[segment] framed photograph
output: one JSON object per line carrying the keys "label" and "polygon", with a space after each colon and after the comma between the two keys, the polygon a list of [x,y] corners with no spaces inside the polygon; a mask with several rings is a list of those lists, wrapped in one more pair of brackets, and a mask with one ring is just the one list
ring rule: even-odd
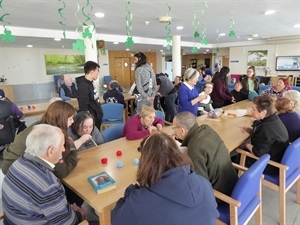
{"label": "framed photograph", "polygon": [[83,69],[85,62],[85,55],[45,55],[46,73],[47,75],[62,74],[70,74],[84,73]]}
{"label": "framed photograph", "polygon": [[265,67],[267,64],[267,55],[268,51],[266,50],[257,50],[255,51],[248,51],[248,66],[263,67]]}

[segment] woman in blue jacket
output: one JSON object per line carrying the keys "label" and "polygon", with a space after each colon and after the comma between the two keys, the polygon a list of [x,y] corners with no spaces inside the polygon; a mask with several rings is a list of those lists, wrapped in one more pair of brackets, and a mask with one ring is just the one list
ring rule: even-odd
{"label": "woman in blue jacket", "polygon": [[166,224],[179,225],[185,224],[194,225],[211,225],[216,223],[216,219],[219,215],[216,209],[216,202],[213,194],[211,185],[208,180],[196,174],[193,170],[193,165],[187,155],[181,153],[175,141],[168,135],[164,133],[158,132],[142,140],[140,149],[141,153],[140,163],[137,175],[137,183],[129,186],[125,191],[124,197],[119,199],[111,214],[111,221],[112,225],[138,225],[153,224],[168,225]]}

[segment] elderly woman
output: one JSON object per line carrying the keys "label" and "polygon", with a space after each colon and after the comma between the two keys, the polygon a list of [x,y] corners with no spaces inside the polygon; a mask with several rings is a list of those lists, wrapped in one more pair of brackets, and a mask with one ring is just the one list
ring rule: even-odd
{"label": "elderly woman", "polygon": [[297,112],[300,113],[300,92],[299,92],[296,90],[289,90],[283,93],[283,97],[287,97],[287,98],[291,99],[294,105],[294,109],[296,113]]}
{"label": "elderly woman", "polygon": [[134,140],[142,138],[149,135],[150,134],[157,131],[161,131],[163,126],[164,126],[164,121],[158,118],[155,118],[156,113],[155,109],[149,106],[143,106],[140,111],[139,114],[132,117],[125,123],[122,135],[123,138],[124,136],[129,140]]}
{"label": "elderly woman", "polygon": [[269,96],[278,98],[282,97],[284,92],[288,90],[291,90],[291,87],[289,86],[288,79],[284,78],[278,78],[276,85],[269,88],[263,91],[260,95],[263,96]]}
{"label": "elderly woman", "polygon": [[187,155],[180,152],[179,148],[173,139],[168,135],[159,131],[144,139],[141,143],[141,155],[139,167],[137,173],[137,183],[129,186],[125,191],[124,197],[119,199],[111,214],[111,219],[112,225],[137,224],[165,224],[180,225],[184,224],[195,225],[203,224],[208,225],[213,225],[218,217],[218,213],[216,209],[216,202],[213,194],[211,185],[208,180],[193,171],[193,164]]}
{"label": "elderly woman", "polygon": [[196,69],[190,68],[189,68],[185,71],[184,76],[184,80],[185,80],[180,87],[178,93],[179,104],[178,107],[178,113],[186,111],[190,112],[197,116],[198,108],[198,103],[202,101],[207,98],[208,98],[208,94],[199,95],[199,94],[196,88],[194,87],[199,79],[199,73]]}
{"label": "elderly woman", "polygon": [[85,149],[102,144],[104,141],[102,136],[100,132],[96,126],[95,128],[95,124],[93,116],[88,112],[82,111],[77,114],[74,119],[74,122],[68,130],[68,134],[71,142],[71,147],[72,149],[81,150]]}
{"label": "elderly woman", "polygon": [[[246,132],[250,134],[250,139],[245,142],[244,145],[246,149],[251,152],[258,157],[259,157],[265,154],[270,154],[272,160],[276,162],[280,162],[284,153],[286,149],[289,144],[289,140],[288,131],[275,112],[273,100],[270,96],[259,96],[253,99],[252,115],[255,120],[253,123],[252,127],[248,127],[242,126],[240,128],[242,133]],[[278,170],[274,167],[268,165],[265,171],[270,174],[278,173]],[[247,166],[250,166],[255,162],[247,157]]]}
{"label": "elderly woman", "polygon": [[299,127],[300,121],[300,114],[294,111],[294,103],[288,98],[284,97],[276,100],[275,107],[278,113],[278,115],[280,119],[283,123],[287,129],[289,136],[289,141],[292,142],[298,138],[300,137],[300,125]]}

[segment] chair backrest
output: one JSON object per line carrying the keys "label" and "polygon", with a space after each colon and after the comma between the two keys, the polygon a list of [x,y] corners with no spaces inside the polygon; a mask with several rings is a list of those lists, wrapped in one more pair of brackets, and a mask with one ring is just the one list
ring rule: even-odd
{"label": "chair backrest", "polygon": [[0,119],[0,145],[4,145],[9,144],[13,142],[16,134],[16,129],[15,122],[12,116],[7,117],[9,118],[4,119]]}
{"label": "chair backrest", "polygon": [[158,118],[162,120],[165,120],[165,115],[163,111],[157,110],[156,111],[156,118]]}
{"label": "chair backrest", "polygon": [[256,196],[259,191],[260,185],[260,180],[264,170],[270,158],[270,154],[265,154],[258,159],[239,179],[236,184],[232,192],[231,197],[240,202],[241,202],[241,206],[238,209],[238,215],[240,215],[248,205]]}
{"label": "chair backrest", "polygon": [[104,84],[107,84],[108,85],[112,79],[113,78],[109,75],[105,75],[107,76],[104,76],[103,81],[104,79]]}
{"label": "chair backrest", "polygon": [[123,121],[123,117],[124,105],[119,103],[107,103],[101,105],[103,112],[103,116],[102,123],[112,122],[119,122]]}
{"label": "chair backrest", "polygon": [[112,141],[116,139],[121,138],[122,132],[123,132],[124,124],[118,124],[111,126],[104,129],[101,133],[102,136],[104,140],[104,142],[107,142]]}
{"label": "chair backrest", "polygon": [[288,146],[282,158],[281,163],[282,164],[288,166],[289,168],[286,172],[286,177],[287,177],[297,169],[299,169],[298,168],[300,164],[299,159],[300,161],[300,138],[298,138]]}

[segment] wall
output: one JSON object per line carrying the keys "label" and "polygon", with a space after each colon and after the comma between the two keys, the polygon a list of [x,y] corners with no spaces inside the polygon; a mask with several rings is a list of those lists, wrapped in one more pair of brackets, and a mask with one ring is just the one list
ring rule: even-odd
{"label": "wall", "polygon": [[[300,43],[283,43],[281,44],[273,44],[253,46],[235,47],[231,47],[229,56],[230,56],[229,66],[232,74],[245,74],[247,69],[248,51],[259,50],[268,50],[267,61],[267,66],[272,70],[271,75],[292,75],[299,76],[300,72],[294,71],[275,71],[276,56],[285,56],[300,55]],[[257,75],[263,75],[263,71],[256,71]]]}

